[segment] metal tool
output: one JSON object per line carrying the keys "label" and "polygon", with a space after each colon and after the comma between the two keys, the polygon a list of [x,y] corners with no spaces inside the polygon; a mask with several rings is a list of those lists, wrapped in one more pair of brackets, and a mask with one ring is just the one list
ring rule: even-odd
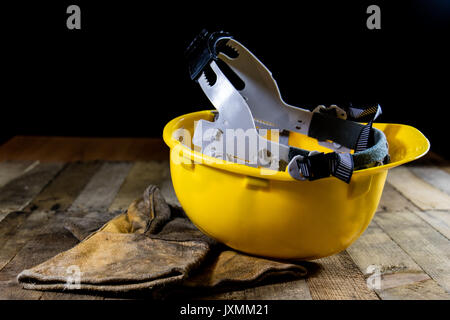
{"label": "metal tool", "polygon": [[198,79],[198,83],[215,108],[219,111],[217,119],[213,122],[202,120],[198,122],[194,132],[193,144],[202,148],[202,153],[211,156],[233,162],[243,163],[252,166],[256,166],[269,167],[275,170],[279,170],[279,161],[282,160],[288,162],[289,147],[263,138],[256,129],[252,114],[247,103],[219,68],[215,62],[211,61],[209,66],[214,76],[214,80],[208,80],[206,72],[203,72]]}
{"label": "metal tool", "polygon": [[[266,167],[276,170],[284,170],[287,165],[289,174],[296,179],[314,180],[333,175],[348,183],[354,169],[354,159],[359,165],[363,162],[379,162],[388,152],[383,133],[378,132],[376,143],[371,140],[374,135],[372,128],[373,119],[382,111],[379,105],[368,109],[349,108],[345,110],[333,105],[327,108],[320,106],[312,111],[287,104],[282,99],[278,86],[271,73],[250,51],[228,34],[223,32],[208,33],[205,29],[191,44],[186,51],[188,59],[191,78],[197,81],[206,95],[218,111],[215,121],[199,120],[195,128],[193,142],[195,146],[200,147],[203,154],[228,161],[240,163],[255,167]],[[316,139],[320,145],[334,151],[326,154],[289,146],[289,132],[296,132]],[[373,116],[369,124],[365,125],[348,120],[354,120],[362,115]],[[370,147],[377,146],[372,150],[370,158],[361,153]],[[350,153],[353,148],[355,154]]]}

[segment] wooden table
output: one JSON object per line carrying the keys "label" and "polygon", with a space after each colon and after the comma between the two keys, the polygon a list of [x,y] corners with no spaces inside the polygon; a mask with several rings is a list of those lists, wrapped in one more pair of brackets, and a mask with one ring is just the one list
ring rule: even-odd
{"label": "wooden table", "polygon": [[[79,210],[92,211],[118,212],[125,209],[132,200],[138,197],[148,184],[158,184],[169,201],[176,201],[171,184],[168,163],[168,151],[160,139],[102,138],[83,138],[15,137],[0,147],[0,299],[105,299],[98,296],[24,290],[15,280],[18,273],[74,246],[78,241],[56,224],[55,213],[75,207]],[[436,155],[431,154],[423,160],[415,162],[413,166],[403,166],[390,171],[379,208],[372,222],[362,237],[345,251],[331,257],[314,261],[309,269],[309,274],[305,279],[261,285],[254,288],[217,294],[205,298],[220,299],[450,299],[450,164]],[[377,286],[370,289],[368,283]]]}

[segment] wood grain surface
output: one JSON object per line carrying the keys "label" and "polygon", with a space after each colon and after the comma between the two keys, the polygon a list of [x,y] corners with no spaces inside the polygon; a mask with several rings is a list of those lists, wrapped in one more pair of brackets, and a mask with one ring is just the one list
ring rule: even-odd
{"label": "wood grain surface", "polygon": [[[22,289],[16,278],[18,273],[76,245],[79,241],[64,227],[67,221],[78,221],[85,224],[100,225],[128,208],[129,203],[139,197],[149,184],[157,184],[172,205],[179,205],[171,183],[167,149],[160,139],[104,138],[16,137],[0,147],[0,299],[104,299],[104,296],[58,292],[45,292]],[[250,288],[206,295],[201,299],[373,299],[450,299],[450,167],[446,161],[432,154],[412,165],[404,166],[390,170],[379,207],[372,222],[362,236],[346,250],[333,256],[305,263],[309,274],[302,279],[263,284]]]}

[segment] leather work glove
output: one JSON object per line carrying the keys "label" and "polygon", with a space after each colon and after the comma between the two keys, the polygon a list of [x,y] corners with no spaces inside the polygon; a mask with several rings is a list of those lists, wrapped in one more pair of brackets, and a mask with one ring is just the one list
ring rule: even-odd
{"label": "leather work glove", "polygon": [[232,289],[242,289],[278,275],[296,277],[304,277],[307,269],[300,265],[250,256],[234,251],[203,234],[192,224],[181,209],[169,206],[156,186],[151,185],[144,191],[143,196],[132,203],[126,212],[117,216],[96,231],[89,234],[73,225],[68,227],[81,242],[73,248],[59,254],[47,261],[19,274],[18,279],[25,289],[42,290],[78,290],[100,294],[136,293],[138,292],[159,297],[177,293],[198,291],[203,293],[217,290]]}

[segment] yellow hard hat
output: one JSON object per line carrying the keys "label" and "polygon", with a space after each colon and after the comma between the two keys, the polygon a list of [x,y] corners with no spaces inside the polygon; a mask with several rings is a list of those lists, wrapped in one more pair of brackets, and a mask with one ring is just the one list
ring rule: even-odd
{"label": "yellow hard hat", "polygon": [[[315,259],[331,255],[345,249],[364,232],[376,211],[386,179],[388,169],[421,157],[429,150],[429,141],[416,129],[407,125],[372,123],[381,110],[379,106],[366,109],[351,108],[343,109],[333,106],[329,108],[320,107],[312,112],[285,104],[282,100],[275,82],[266,68],[239,43],[223,33],[210,34],[205,32],[191,44],[187,52],[194,56],[190,64],[191,77],[197,80],[218,111],[203,111],[183,115],[172,120],[164,128],[163,139],[170,148],[170,166],[173,185],[179,201],[191,221],[205,234],[237,250],[252,254],[276,258],[299,259]],[[233,143],[231,149],[226,149],[227,143],[236,141],[239,135],[228,136],[224,133],[232,128],[246,130],[242,154]],[[240,89],[223,74],[224,66],[218,67],[218,57],[223,59],[244,84]],[[368,115],[372,118],[365,124],[357,121]],[[256,142],[252,152],[251,138]]]}
{"label": "yellow hard hat", "polygon": [[[213,158],[196,151],[186,141],[180,142],[174,134],[180,129],[186,130],[193,136],[194,122],[200,120],[212,120],[214,115],[210,110],[183,115],[172,120],[165,126],[163,135],[164,140],[171,149],[170,158],[171,177],[177,198],[190,219],[202,232],[235,249],[251,254],[277,258],[317,259],[337,253],[345,249],[364,232],[377,209],[389,169],[414,160],[426,154],[429,148],[429,141],[416,129],[408,125],[377,123],[373,125],[384,133],[389,143],[390,162],[385,165],[354,171],[350,183],[346,184],[333,177],[324,178],[313,181],[299,181],[291,177],[288,172],[279,172],[269,175],[264,174],[260,169]],[[314,139],[291,132],[288,143],[301,148],[314,150],[323,148]]]}

